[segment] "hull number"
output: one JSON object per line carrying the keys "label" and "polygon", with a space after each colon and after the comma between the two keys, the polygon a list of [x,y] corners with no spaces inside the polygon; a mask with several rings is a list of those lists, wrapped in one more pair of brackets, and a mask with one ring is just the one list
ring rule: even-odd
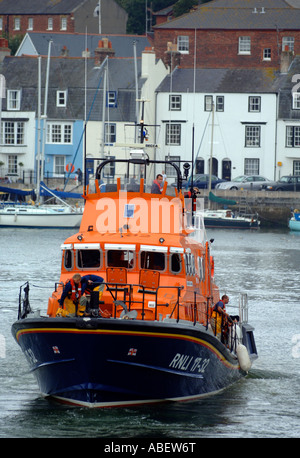
{"label": "hull number", "polygon": [[208,365],[210,360],[207,358],[196,357],[196,359],[194,356],[177,353],[172,360],[169,365],[169,367],[170,367],[184,371],[194,372],[199,373],[204,373],[206,368]]}

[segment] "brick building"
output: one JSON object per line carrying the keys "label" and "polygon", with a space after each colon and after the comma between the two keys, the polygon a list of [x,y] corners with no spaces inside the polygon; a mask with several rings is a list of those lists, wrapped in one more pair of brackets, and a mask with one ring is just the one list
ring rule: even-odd
{"label": "brick building", "polygon": [[2,0],[0,3],[0,33],[10,37],[24,35],[29,31],[50,32],[65,32],[72,33],[76,32],[101,33],[126,33],[127,15],[126,11],[113,0],[58,0],[54,1],[44,0]]}
{"label": "brick building", "polygon": [[172,57],[172,67],[179,65],[184,68],[192,68],[196,62],[196,67],[217,68],[240,68],[265,67],[280,68],[282,51],[289,51],[292,55],[300,54],[300,0],[214,0],[208,3],[200,5],[193,11],[180,17],[158,25],[154,26],[154,47],[158,57],[162,58],[166,64],[170,64]]}

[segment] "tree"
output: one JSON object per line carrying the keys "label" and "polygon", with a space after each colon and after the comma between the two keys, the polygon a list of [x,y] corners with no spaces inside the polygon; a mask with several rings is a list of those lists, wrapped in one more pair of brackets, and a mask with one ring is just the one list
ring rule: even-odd
{"label": "tree", "polygon": [[189,12],[193,7],[199,4],[199,1],[197,0],[178,0],[173,7],[174,17],[177,17]]}

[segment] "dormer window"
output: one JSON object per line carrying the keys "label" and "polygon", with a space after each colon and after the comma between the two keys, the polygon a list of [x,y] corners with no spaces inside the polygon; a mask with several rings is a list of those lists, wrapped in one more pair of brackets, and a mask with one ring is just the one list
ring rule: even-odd
{"label": "dormer window", "polygon": [[10,110],[20,110],[21,100],[21,91],[19,90],[8,90],[7,93],[7,109]]}
{"label": "dormer window", "polygon": [[296,92],[293,92],[293,107],[291,108],[299,110],[300,108],[300,93]]}
{"label": "dormer window", "polygon": [[117,107],[117,96],[116,91],[108,91],[107,94],[107,107]]}
{"label": "dormer window", "polygon": [[66,107],[67,101],[67,91],[57,91],[56,94],[56,103],[57,107]]}

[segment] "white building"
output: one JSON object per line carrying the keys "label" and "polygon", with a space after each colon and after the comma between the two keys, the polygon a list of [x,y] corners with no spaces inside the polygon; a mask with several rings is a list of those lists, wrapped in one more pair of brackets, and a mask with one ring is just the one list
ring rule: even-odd
{"label": "white building", "polygon": [[212,159],[212,173],[224,179],[230,179],[242,174],[261,174],[272,180],[276,177],[275,162],[277,95],[276,91],[273,87],[273,78],[268,77],[263,70],[237,69],[184,69],[176,68],[172,74],[166,78],[157,89],[157,124],[161,124],[161,128],[157,132],[156,142],[161,144],[161,148],[157,152],[158,157],[169,157],[175,161],[191,161],[194,141],[194,173],[209,173],[210,156]]}

